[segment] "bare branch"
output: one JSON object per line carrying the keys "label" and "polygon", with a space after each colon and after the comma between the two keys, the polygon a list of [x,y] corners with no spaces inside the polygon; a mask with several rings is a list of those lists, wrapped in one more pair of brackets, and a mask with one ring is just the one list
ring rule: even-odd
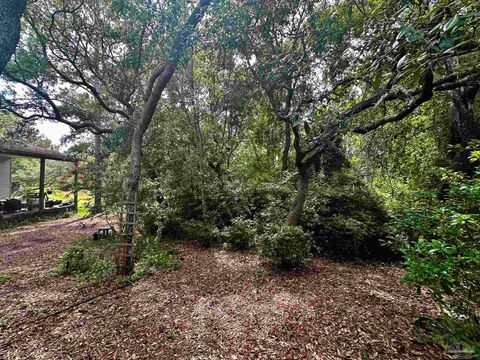
{"label": "bare branch", "polygon": [[8,111],[25,120],[34,120],[42,118],[42,119],[53,120],[66,124],[76,130],[84,129],[86,128],[96,133],[110,133],[114,130],[107,128],[103,128],[91,121],[83,121],[79,123],[65,119],[60,109],[46,92],[40,88],[18,77],[8,72],[4,71],[3,75],[10,80],[21,84],[27,87],[33,91],[44,100],[48,103],[54,115],[49,114],[47,115],[43,114],[23,115],[13,109],[6,107],[2,107],[2,109]]}
{"label": "bare branch", "polygon": [[[478,84],[480,80],[480,73],[476,73],[458,81],[452,81],[459,78],[456,76],[451,76],[441,79],[436,82],[432,82],[433,76],[426,76],[423,86],[419,89],[416,89],[410,92],[411,95],[421,94],[417,98],[409,103],[403,110],[396,114],[382,119],[370,125],[363,127],[357,127],[350,130],[355,133],[361,134],[365,134],[374,130],[386,124],[397,122],[405,118],[409,115],[421,105],[430,100],[434,92],[438,92],[452,90],[464,86],[472,84]],[[394,100],[394,97],[387,99],[390,100]]]}

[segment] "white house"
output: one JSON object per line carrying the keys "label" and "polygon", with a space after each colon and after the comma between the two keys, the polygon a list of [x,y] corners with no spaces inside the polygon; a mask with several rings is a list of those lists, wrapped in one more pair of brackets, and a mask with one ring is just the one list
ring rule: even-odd
{"label": "white house", "polygon": [[11,189],[11,156],[5,155],[0,155],[0,199],[6,199],[10,197]]}

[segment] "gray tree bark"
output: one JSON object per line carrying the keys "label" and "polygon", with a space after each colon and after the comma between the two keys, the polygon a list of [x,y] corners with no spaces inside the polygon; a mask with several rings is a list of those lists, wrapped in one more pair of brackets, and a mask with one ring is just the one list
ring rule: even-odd
{"label": "gray tree bark", "polygon": [[101,138],[101,134],[95,134],[94,153],[95,162],[94,167],[94,175],[95,179],[94,184],[94,204],[93,213],[97,214],[102,212],[102,163]]}
{"label": "gray tree bark", "polygon": [[302,167],[298,169],[300,177],[298,182],[298,186],[297,193],[289,212],[285,224],[288,225],[293,225],[295,226],[299,224],[303,211],[304,206],[308,192],[309,177],[308,170]]}
{"label": "gray tree bark", "polygon": [[200,0],[176,38],[173,45],[171,58],[168,64],[157,71],[154,71],[150,80],[151,88],[148,92],[143,110],[138,120],[135,125],[131,142],[130,155],[130,172],[127,183],[127,189],[128,193],[127,202],[127,211],[126,222],[124,226],[126,245],[126,256],[125,273],[131,272],[132,266],[132,248],[136,218],[137,193],[140,177],[140,167],[141,163],[143,138],[150,124],[162,94],[171,79],[180,60],[189,44],[196,27],[203,17],[212,0]]}
{"label": "gray tree bark", "polygon": [[6,66],[15,50],[19,40],[20,32],[20,19],[26,7],[27,0],[1,0],[0,3],[0,75]]}

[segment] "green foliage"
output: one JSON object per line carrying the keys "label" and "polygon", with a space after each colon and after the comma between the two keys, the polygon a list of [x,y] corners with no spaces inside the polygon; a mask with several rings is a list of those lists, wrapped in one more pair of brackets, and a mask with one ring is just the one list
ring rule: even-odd
{"label": "green foliage", "polygon": [[5,283],[12,279],[12,276],[8,274],[0,274],[0,285]]}
{"label": "green foliage", "polygon": [[[66,248],[64,252],[60,257],[60,262],[55,272],[60,275],[73,275],[79,284],[88,283],[95,283],[113,276],[117,273],[117,266],[113,259],[116,252],[120,244],[112,237],[106,239],[94,241],[89,239],[85,239]],[[157,238],[149,236],[136,237],[134,244],[134,257],[135,261],[132,274],[127,278],[122,280],[131,281],[135,281],[141,278],[149,275],[159,269],[178,269],[180,264],[174,257],[175,252],[173,250],[164,248],[164,244]]]}
{"label": "green foliage", "polygon": [[406,210],[396,223],[399,238],[403,243],[402,249],[405,255],[408,271],[404,279],[408,283],[429,288],[434,299],[455,326],[464,327],[462,331],[451,329],[450,336],[462,334],[456,340],[471,345],[478,345],[480,338],[479,308],[480,304],[480,219],[479,215],[480,183],[480,174],[477,170],[476,178],[468,179],[461,174],[441,168],[442,180],[449,185],[446,194],[440,194],[438,199],[427,202],[421,202],[418,206]]}
{"label": "green foliage", "polygon": [[249,248],[253,244],[256,233],[256,223],[252,220],[248,220],[241,218],[236,218],[232,220],[232,225],[225,228],[221,231],[220,236],[222,241],[226,243],[229,248],[235,250],[244,250]]}
{"label": "green foliage", "polygon": [[188,240],[195,241],[201,246],[206,247],[210,247],[215,245],[219,243],[219,232],[215,225],[207,222],[199,221],[195,220],[191,220],[183,223],[183,228],[186,236]]}
{"label": "green foliage", "polygon": [[[391,260],[399,257],[383,244],[390,237],[390,230],[387,224],[389,219],[379,200],[373,195],[363,183],[354,177],[346,170],[327,176],[320,175],[312,177],[300,224],[305,231],[311,233],[315,252],[320,254],[339,259],[372,259]],[[295,191],[295,177],[286,173],[283,178],[275,184],[267,184],[262,187],[256,187],[252,192],[248,214],[256,220],[260,229],[267,227],[272,224],[280,225],[284,222],[290,208]]]}
{"label": "green foliage", "polygon": [[[371,191],[378,195],[387,208],[405,208],[417,192],[436,188],[439,181],[439,177],[435,170],[438,166],[444,166],[448,164],[447,148],[452,124],[449,118],[447,102],[450,100],[442,95],[417,110],[415,115],[411,116],[396,124],[391,124],[379,129],[374,133],[363,136],[353,136],[349,141],[353,149],[352,168],[362,177],[368,179]],[[363,121],[368,121],[368,114],[365,114]]]}
{"label": "green foliage", "polygon": [[184,239],[186,234],[183,225],[184,220],[177,214],[173,211],[168,209],[159,213],[159,217],[160,229],[160,234],[165,237],[173,239]]}
{"label": "green foliage", "polygon": [[428,317],[421,317],[415,322],[415,326],[423,341],[443,345],[448,351],[448,347],[454,345],[455,347],[462,346],[462,351],[466,358],[477,359],[480,355],[480,349],[479,345],[480,333],[480,328],[478,322],[472,319],[459,319],[446,315],[435,319]]}
{"label": "green foliage", "polygon": [[68,247],[60,257],[60,262],[56,270],[59,275],[73,275],[78,283],[94,283],[115,275],[117,267],[113,259],[113,253],[118,244],[112,240],[108,241],[93,241],[89,239],[85,239],[80,242]]}
{"label": "green foliage", "polygon": [[7,71],[8,71],[14,74],[21,74],[24,79],[27,80],[34,79],[41,76],[45,76],[47,74],[48,64],[42,53],[40,41],[33,37],[28,37],[22,46],[20,46],[15,55],[15,62],[10,62],[7,67]]}
{"label": "green foliage", "polygon": [[365,185],[347,172],[343,171],[327,177],[320,176],[312,180],[309,196],[306,201],[302,223],[305,230],[311,232],[317,252],[334,258],[345,259],[373,259],[390,260],[396,257],[384,243],[390,235],[390,230],[387,225],[389,219],[385,210],[381,205],[378,199],[367,189]]}
{"label": "green foliage", "polygon": [[127,132],[125,128],[121,127],[120,127],[113,130],[112,134],[111,134],[104,140],[103,145],[107,150],[112,151],[116,149],[121,145],[123,144],[127,135]]}
{"label": "green foliage", "polygon": [[177,269],[180,267],[180,263],[173,258],[174,252],[170,250],[163,250],[150,247],[143,252],[141,258],[136,262],[134,266],[132,275],[130,276],[131,280],[136,280],[143,277],[153,274],[156,270],[161,269]]}
{"label": "green foliage", "polygon": [[311,258],[312,242],[309,234],[303,231],[301,227],[295,226],[285,226],[272,226],[265,230],[267,231],[259,236],[259,242],[260,254],[267,259],[270,264],[275,268],[287,270],[307,267]]}

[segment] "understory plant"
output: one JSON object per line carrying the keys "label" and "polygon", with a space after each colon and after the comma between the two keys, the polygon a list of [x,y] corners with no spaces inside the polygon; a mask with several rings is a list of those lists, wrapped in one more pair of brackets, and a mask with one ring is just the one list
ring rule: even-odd
{"label": "understory plant", "polygon": [[221,231],[220,235],[221,239],[230,249],[235,250],[246,250],[253,244],[256,233],[256,223],[252,220],[245,219],[241,218],[236,218],[232,221],[232,225],[225,228]]}
{"label": "understory plant", "polygon": [[186,222],[183,225],[184,232],[187,239],[195,241],[202,247],[210,247],[218,244],[219,240],[219,234],[218,229],[211,222],[205,221],[191,220]]}
{"label": "understory plant", "polygon": [[285,270],[297,269],[306,267],[310,262],[311,258],[312,242],[309,234],[303,231],[301,227],[297,226],[281,225],[282,226],[274,225],[267,229],[262,235],[258,237],[260,253],[274,268]]}
{"label": "understory plant", "polygon": [[56,270],[57,274],[62,275],[73,275],[78,283],[94,283],[115,275],[117,270],[117,266],[113,260],[113,255],[118,245],[112,238],[99,241],[94,241],[90,239],[85,239],[68,247],[60,257],[60,262]]}
{"label": "understory plant", "polygon": [[419,292],[422,286],[429,289],[433,299],[443,312],[443,318],[424,323],[430,324],[433,338],[445,345],[461,343],[480,351],[480,214],[480,172],[478,168],[474,178],[468,179],[463,174],[441,168],[441,176],[448,189],[429,202],[424,201],[406,210],[396,222],[397,230],[408,271],[404,278],[404,282],[418,286]]}
{"label": "understory plant", "polygon": [[131,280],[135,280],[152,274],[156,271],[160,269],[177,269],[180,267],[180,263],[173,257],[175,251],[167,249],[151,248],[144,252],[142,256],[134,265],[133,272],[131,275]]}
{"label": "understory plant", "polygon": [[[94,241],[89,239],[85,239],[68,247],[60,257],[60,262],[56,270],[57,274],[62,275],[73,275],[79,284],[90,283],[95,283],[114,276],[117,274],[118,266],[114,260],[121,244],[111,237],[106,239]],[[165,248],[164,245],[158,238],[149,236],[142,236],[135,239],[134,250],[134,265],[133,270],[130,276],[124,280],[129,281],[135,281],[143,277],[150,275],[157,270],[162,269],[178,269],[180,264],[174,257],[174,250]]]}

